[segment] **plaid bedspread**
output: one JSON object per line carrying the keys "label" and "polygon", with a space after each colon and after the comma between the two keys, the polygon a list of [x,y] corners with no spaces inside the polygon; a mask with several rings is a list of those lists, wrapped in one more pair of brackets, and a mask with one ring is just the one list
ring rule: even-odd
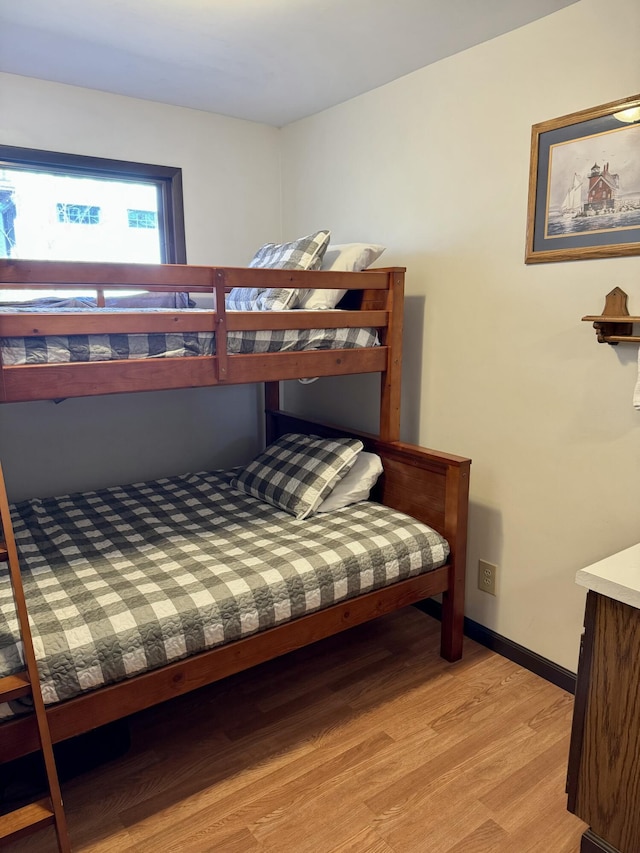
{"label": "plaid bedspread", "polygon": [[[125,359],[179,357],[215,354],[215,335],[209,332],[187,332],[183,333],[121,334],[15,337],[0,337],[0,349],[3,363],[7,365],[105,361]],[[264,353],[321,349],[356,348],[377,346],[379,342],[376,330],[369,328],[340,328],[332,329],[233,331],[227,332],[227,351],[232,354]],[[35,310],[2,307],[2,313],[22,313]],[[78,313],[78,308],[58,309],[58,313]],[[170,309],[144,309],[156,313],[165,313]],[[102,309],[102,311],[124,313],[124,309]]]}
{"label": "plaid bedspread", "polygon": [[[53,703],[255,633],[338,602],[440,566],[446,562],[449,547],[439,534],[405,515],[369,501],[302,521],[253,498],[240,494],[229,486],[233,471],[189,475],[65,497],[25,501],[11,507],[45,703]],[[0,677],[22,668],[21,653],[7,569],[4,565],[0,577]]]}
{"label": "plaid bedspread", "polygon": [[15,337],[0,339],[0,348],[3,364],[8,365],[109,361],[123,359],[158,358],[214,355],[214,333],[202,332],[198,333],[84,335]]}

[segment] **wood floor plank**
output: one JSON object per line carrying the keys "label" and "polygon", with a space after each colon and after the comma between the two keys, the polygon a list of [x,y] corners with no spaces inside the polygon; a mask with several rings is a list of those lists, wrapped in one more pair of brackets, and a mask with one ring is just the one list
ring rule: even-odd
{"label": "wood floor plank", "polygon": [[454,721],[430,740],[428,753],[422,765],[410,773],[406,773],[401,780],[390,785],[367,803],[375,814],[386,813],[398,814],[402,811],[420,809],[435,791],[466,772],[477,762],[492,756],[496,750],[513,751],[523,736],[526,727],[523,722],[533,707],[538,707],[546,698],[547,690],[545,682],[531,686],[529,691],[518,689],[519,698],[515,700],[506,694],[502,697],[492,696],[483,718],[478,720],[477,707],[470,708],[468,721],[456,714]]}
{"label": "wood floor plank", "polygon": [[416,812],[404,810],[392,815],[393,820],[389,820],[390,813],[386,813],[377,824],[379,834],[394,848],[406,853],[425,853],[425,851],[446,851],[489,820],[491,816],[487,809],[477,799],[461,804],[449,798],[437,797],[423,804],[419,821],[414,820]]}
{"label": "wood floor plank", "polygon": [[257,841],[246,827],[225,832],[213,831],[208,826],[199,826],[194,831],[179,835],[173,832],[159,834],[136,839],[134,849],[136,853],[182,853],[243,853],[262,853],[262,848]]}
{"label": "wood floor plank", "polygon": [[531,750],[519,753],[516,766],[490,789],[478,792],[478,796],[487,807],[494,813],[501,816],[501,824],[508,825],[510,812],[517,818],[526,798],[531,796],[533,789],[552,772],[563,766],[568,756],[569,737],[566,731],[559,737],[555,729],[549,733],[552,739],[548,747],[544,750],[544,742],[535,737],[535,749],[539,749],[534,755]]}
{"label": "wood floor plank", "polygon": [[[381,619],[137,715],[131,719],[132,748],[128,754],[66,783],[63,789],[74,853],[353,853],[576,853],[584,825],[566,810],[564,785],[572,696],[467,639],[463,660],[452,665],[438,657],[438,623],[413,607]],[[9,844],[9,853],[48,853],[55,848],[50,830]]]}
{"label": "wood floor plank", "polygon": [[330,793],[304,808],[303,817],[315,827],[313,834],[302,834],[297,820],[289,820],[267,834],[260,834],[261,849],[266,853],[283,853],[283,851],[296,851],[296,853],[316,853],[320,850],[325,851],[330,849],[337,843],[343,843],[352,837],[353,832],[367,827],[372,821],[372,814],[363,803],[355,803],[350,807]]}
{"label": "wood floor plank", "polygon": [[363,830],[350,837],[345,841],[327,851],[327,853],[396,853],[385,841],[378,836],[374,829],[368,827]]}
{"label": "wood floor plank", "polygon": [[447,672],[428,679],[409,692],[399,693],[395,700],[385,703],[384,707],[372,706],[372,717],[378,719],[381,714],[385,715],[385,730],[399,740],[411,735],[418,735],[426,726],[433,732],[436,728],[443,729],[443,719],[462,708],[462,727],[468,731],[470,727],[468,718],[473,712],[474,705],[485,708],[493,706],[491,698],[494,693],[513,671],[513,665],[507,660],[495,657],[479,658],[475,669],[466,671],[466,675],[460,676]]}
{"label": "wood floor plank", "polygon": [[504,842],[508,837],[508,833],[491,819],[484,823],[465,836],[446,851],[446,853],[494,853],[498,845]]}
{"label": "wood floor plank", "polygon": [[[231,753],[231,747],[192,778],[184,781],[180,787],[182,792],[189,795],[172,808],[175,789],[169,784],[143,802],[122,812],[121,817],[129,825],[148,820],[153,825],[160,813],[167,811],[175,824],[183,818],[182,810],[186,810],[190,820],[193,813],[203,810],[205,820],[211,822],[211,814],[215,813],[217,823],[230,820],[239,811],[247,822],[252,819],[250,815],[262,816],[264,809],[270,810],[274,799],[279,795],[272,792],[277,789],[283,798],[289,788],[296,796],[299,790],[305,791],[334,764],[340,767],[349,748],[359,749],[366,737],[372,738],[372,732],[358,733],[351,739],[340,738],[333,746],[325,745],[319,750],[317,730],[310,739],[296,740],[296,727],[285,717],[280,730],[260,730],[261,736],[257,744],[254,735],[247,735],[242,746]],[[394,742],[387,734],[374,734],[375,744]],[[327,718],[319,713],[314,722],[323,730],[328,726]],[[170,775],[172,763],[168,762],[163,775],[164,780],[175,778]],[[279,736],[286,738],[286,747],[280,746]],[[338,726],[332,712],[331,727]],[[191,764],[179,770],[179,775],[184,774]],[[261,753],[255,753],[258,745],[263,747]],[[205,752],[198,760],[208,760]]]}
{"label": "wood floor plank", "polygon": [[[531,812],[525,812],[521,803],[519,808],[514,804],[509,811],[507,822],[508,841],[504,841],[495,849],[495,853],[512,853],[516,850],[520,853],[538,853],[542,850],[558,853],[576,853],[580,848],[579,839],[586,828],[585,824],[576,817],[566,811],[566,798],[564,794],[564,768],[558,768],[548,777],[539,781],[534,789],[530,800]],[[496,818],[503,826],[503,815]],[[541,837],[547,846],[541,847]]]}
{"label": "wood floor plank", "polygon": [[[382,734],[362,739],[358,744],[332,756],[328,759],[319,750],[314,765],[308,760],[298,763],[298,772],[282,784],[275,773],[275,779],[261,779],[256,783],[244,786],[230,795],[225,790],[222,799],[206,795],[166,810],[162,816],[155,814],[146,823],[153,831],[162,818],[176,832],[204,824],[212,826],[212,833],[220,831],[227,832],[234,828],[238,829],[243,825],[249,826],[254,836],[263,843],[265,838],[282,831],[282,827],[291,822],[292,815],[298,832],[304,809],[312,798],[309,793],[321,789],[339,773],[346,772],[380,748],[383,744],[392,742],[388,735]],[[130,810],[122,814],[123,821],[129,825],[133,835],[138,836],[145,829],[140,822],[135,820],[136,814]]]}
{"label": "wood floor plank", "polygon": [[[537,813],[546,815],[547,820],[553,813],[562,814],[566,805],[566,799],[564,793],[566,775],[564,767],[558,763],[552,764],[548,763],[546,768],[546,772],[535,779],[535,783],[526,790],[520,790],[517,796],[509,799],[503,806],[493,807],[491,810],[495,820],[509,832],[516,833],[521,826],[523,808],[525,804]],[[562,749],[561,756],[566,756],[566,750]]]}

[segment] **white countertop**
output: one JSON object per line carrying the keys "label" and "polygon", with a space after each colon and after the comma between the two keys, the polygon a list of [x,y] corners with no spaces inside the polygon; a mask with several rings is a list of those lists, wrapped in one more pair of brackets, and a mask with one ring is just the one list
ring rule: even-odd
{"label": "white countertop", "polygon": [[637,544],[580,570],[576,573],[576,583],[589,589],[634,607],[640,609],[640,544]]}

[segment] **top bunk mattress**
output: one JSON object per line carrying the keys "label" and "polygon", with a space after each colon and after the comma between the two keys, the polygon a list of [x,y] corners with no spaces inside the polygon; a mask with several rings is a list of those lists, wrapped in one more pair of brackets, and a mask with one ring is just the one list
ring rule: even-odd
{"label": "top bunk mattress", "polygon": [[[295,619],[339,602],[445,565],[449,545],[435,530],[399,512],[368,500],[302,521],[230,487],[233,472],[206,472],[57,498],[35,499],[13,505],[12,514],[44,698],[47,705],[113,683]],[[0,678],[24,667],[7,565],[0,571]],[[0,716],[10,716],[20,707],[0,706]]]}
{"label": "top bunk mattress", "polygon": [[[177,333],[61,335],[0,338],[0,354],[4,365],[38,364],[105,361],[148,358],[167,358],[216,355],[215,334],[208,332],[184,332]],[[350,349],[379,346],[379,339],[375,328],[350,328],[232,331],[227,331],[227,352],[231,354],[243,354],[332,349]],[[2,314],[34,313],[42,308],[2,307]],[[141,314],[140,309],[104,308],[100,312]],[[62,314],[75,313],[96,309],[64,308],[55,311]],[[172,313],[176,310],[155,308],[143,312]],[[199,309],[181,309],[186,313],[209,313]]]}

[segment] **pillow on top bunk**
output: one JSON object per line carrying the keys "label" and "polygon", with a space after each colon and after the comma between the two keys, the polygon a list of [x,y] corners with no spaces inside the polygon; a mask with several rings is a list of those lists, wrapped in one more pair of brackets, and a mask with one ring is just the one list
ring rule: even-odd
{"label": "pillow on top bunk", "polygon": [[357,502],[367,500],[373,487],[383,472],[382,459],[376,454],[363,451],[358,455],[354,464],[344,477],[340,479],[328,496],[321,502],[317,510],[318,513],[330,512],[350,505]]}
{"label": "pillow on top bunk", "polygon": [[[385,247],[377,244],[357,243],[350,243],[346,244],[331,244],[325,253],[321,267],[323,271],[330,270],[335,271],[358,272],[367,268],[378,259],[385,250]],[[347,290],[335,290],[311,290],[301,291],[298,307],[305,310],[326,309],[334,309]]]}
{"label": "pillow on top bunk", "polygon": [[[300,270],[314,270],[320,267],[330,239],[330,231],[321,230],[310,235],[285,244],[266,244],[259,249],[249,265],[253,268],[270,268]],[[230,310],[285,310],[297,307],[298,290],[277,288],[238,288],[232,288],[226,299],[226,307]]]}
{"label": "pillow on top bunk", "polygon": [[363,447],[362,441],[347,438],[325,439],[316,436],[293,434],[287,434],[268,447],[231,481],[231,487],[271,504],[293,515],[298,519],[304,519],[316,512],[322,501],[354,464]]}

